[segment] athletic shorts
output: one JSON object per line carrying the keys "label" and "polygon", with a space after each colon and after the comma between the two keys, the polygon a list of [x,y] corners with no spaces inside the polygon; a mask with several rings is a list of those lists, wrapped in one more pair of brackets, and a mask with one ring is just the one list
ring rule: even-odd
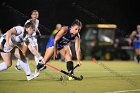
{"label": "athletic shorts", "polygon": [[[54,47],[54,38],[56,37],[52,36],[51,36],[47,44],[46,43],[46,48]],[[58,50],[63,49],[61,48],[65,47],[59,44],[56,45],[56,46]]]}
{"label": "athletic shorts", "polygon": [[11,52],[11,51],[15,46],[16,45],[12,43],[11,39],[9,39],[10,41],[9,40],[10,44],[10,48],[7,48],[6,44],[6,40],[2,37],[0,39],[0,52],[8,52],[6,53],[10,52]]}
{"label": "athletic shorts", "polygon": [[134,41],[133,43],[133,47],[136,49],[140,49],[140,42],[138,41]]}

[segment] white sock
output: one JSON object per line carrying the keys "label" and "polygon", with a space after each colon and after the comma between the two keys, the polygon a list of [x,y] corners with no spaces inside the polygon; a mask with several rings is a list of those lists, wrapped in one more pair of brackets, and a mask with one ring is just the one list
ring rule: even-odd
{"label": "white sock", "polygon": [[23,63],[23,61],[19,59],[20,65],[23,69],[26,75],[30,75],[31,73],[28,62],[27,61],[26,59]]}
{"label": "white sock", "polygon": [[7,64],[6,66],[5,62],[1,62],[3,63],[0,63],[0,72],[6,70],[7,68]]}
{"label": "white sock", "polygon": [[34,57],[35,61],[38,66],[39,60],[35,55]]}
{"label": "white sock", "polygon": [[15,65],[20,66],[20,60],[18,58],[17,63],[17,64]]}

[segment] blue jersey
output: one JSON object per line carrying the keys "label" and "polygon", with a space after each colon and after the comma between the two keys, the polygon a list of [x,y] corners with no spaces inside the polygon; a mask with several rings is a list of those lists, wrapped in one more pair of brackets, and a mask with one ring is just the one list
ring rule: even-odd
{"label": "blue jersey", "polygon": [[135,37],[134,42],[137,41],[138,42],[139,41],[140,43],[140,34],[137,30],[136,33]]}
{"label": "blue jersey", "polygon": [[[57,49],[62,49],[66,44],[67,46],[69,42],[75,39],[75,37],[79,34],[71,35],[70,32],[70,28],[69,26],[67,31],[66,34],[64,34],[57,42],[57,46],[56,44]],[[51,37],[49,41],[46,46],[46,48],[53,47],[54,46],[54,42],[55,36],[58,34],[56,34],[52,36]]]}

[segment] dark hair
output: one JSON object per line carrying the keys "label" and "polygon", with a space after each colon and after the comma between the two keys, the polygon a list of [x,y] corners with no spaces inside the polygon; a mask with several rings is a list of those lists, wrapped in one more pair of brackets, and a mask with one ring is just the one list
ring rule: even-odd
{"label": "dark hair", "polygon": [[32,10],[31,14],[34,12],[38,12],[39,14],[38,10]]}
{"label": "dark hair", "polygon": [[34,30],[35,26],[32,22],[29,22],[25,24],[24,27],[27,28],[32,27]]}
{"label": "dark hair", "polygon": [[82,22],[80,21],[81,20],[75,19],[72,24],[72,26],[77,25],[81,27],[82,29]]}
{"label": "dark hair", "polygon": [[[29,22],[25,24],[24,27],[27,28],[31,27],[31,28],[35,29],[35,25],[31,22]],[[23,37],[25,37],[27,33],[27,32],[24,28],[24,32]]]}

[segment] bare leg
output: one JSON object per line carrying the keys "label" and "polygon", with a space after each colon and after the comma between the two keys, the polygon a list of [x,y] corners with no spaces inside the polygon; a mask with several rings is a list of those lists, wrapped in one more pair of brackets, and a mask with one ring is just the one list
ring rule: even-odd
{"label": "bare leg", "polygon": [[137,49],[135,50],[137,62],[140,63],[140,49]]}
{"label": "bare leg", "polygon": [[67,60],[65,61],[72,61],[72,54],[69,46],[65,46],[64,48],[60,50],[61,55]]}
{"label": "bare leg", "polygon": [[0,64],[0,71],[3,71],[10,67],[12,64],[11,53],[1,53],[2,59],[5,61],[1,63]]}
{"label": "bare leg", "polygon": [[[65,46],[64,48],[60,50],[61,55],[64,56],[64,57],[66,60],[67,61],[66,66],[68,71],[70,71],[74,68],[73,67],[72,54],[69,46]],[[72,74],[74,73],[72,72],[71,72]]]}
{"label": "bare leg", "polygon": [[[36,64],[40,63],[39,62],[39,59],[35,56],[34,57]],[[37,45],[35,46],[34,47],[38,52],[38,45]]]}
{"label": "bare leg", "polygon": [[[44,60],[45,64],[50,60],[53,55],[54,49],[50,47],[51,48],[47,48],[44,56]],[[44,62],[42,65],[42,63],[38,63],[37,67],[35,71],[35,77],[39,76],[40,71],[46,68],[46,66],[44,66]]]}
{"label": "bare leg", "polygon": [[16,48],[15,51],[15,55],[19,60],[21,66],[24,70],[26,74],[26,75],[30,75],[31,73],[29,66],[29,65],[26,58],[23,53],[20,49]]}
{"label": "bare leg", "polygon": [[[22,51],[25,56],[27,51],[27,46],[24,42],[21,46]],[[19,60],[18,58],[17,63],[15,67],[16,70],[19,71],[21,70],[20,62],[20,58]]]}
{"label": "bare leg", "polygon": [[[50,60],[53,55],[54,49],[50,47],[51,48],[47,48],[43,59],[44,59],[45,64]],[[37,66],[37,70],[41,70],[44,69],[44,63],[39,63]]]}
{"label": "bare leg", "polygon": [[47,63],[51,58],[53,56],[54,48],[50,47],[51,48],[47,48],[45,53],[44,58],[45,63]]}

